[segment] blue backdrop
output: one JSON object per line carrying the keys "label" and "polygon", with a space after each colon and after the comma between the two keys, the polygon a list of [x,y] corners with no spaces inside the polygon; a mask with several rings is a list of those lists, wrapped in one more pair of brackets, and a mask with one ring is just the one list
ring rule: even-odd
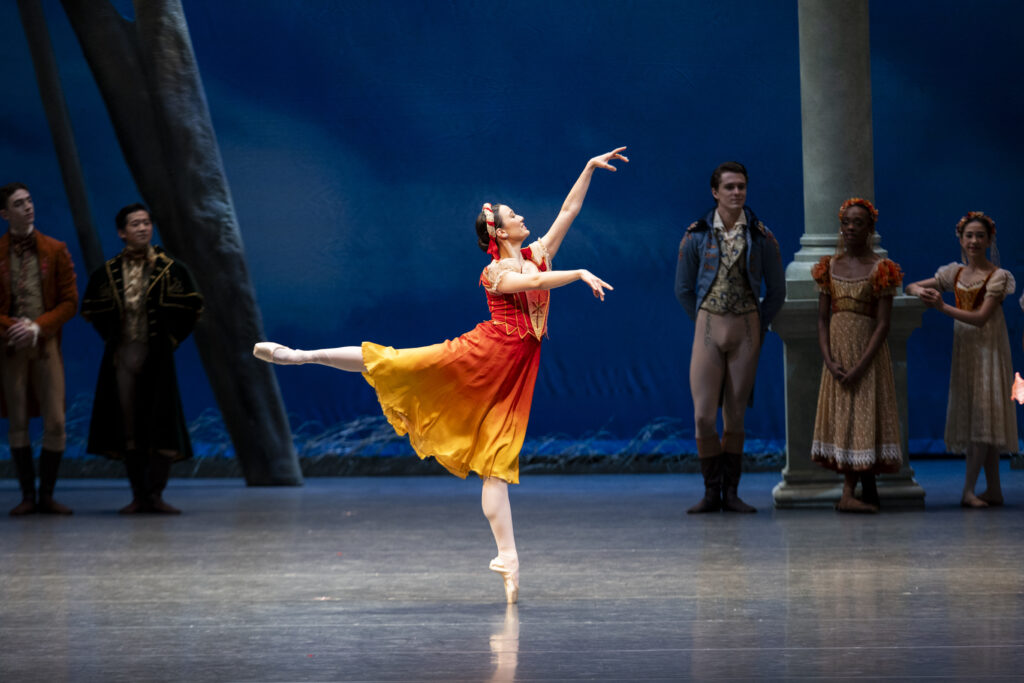
{"label": "blue backdrop", "polygon": [[[749,202],[777,236],[787,263],[803,230],[797,8],[793,0],[715,2],[593,0],[268,2],[185,0],[187,15],[269,339],[305,348],[373,341],[401,347],[428,344],[466,331],[487,315],[484,294],[475,283],[487,257],[476,248],[472,223],[483,200],[509,202],[541,235],[588,157],[623,144],[633,162],[614,174],[599,173],[556,265],[589,268],[617,287],[603,305],[579,285],[556,291],[531,422],[532,436],[632,438],[653,424],[692,437],[687,371],[693,328],[671,293],[677,248],[684,227],[711,205],[707,176],[720,160],[741,159],[751,172]],[[966,210],[983,209],[997,219],[1004,266],[1023,278],[1018,210],[1022,65],[1015,28],[1024,16],[1018,2],[909,1],[872,4],[871,31],[877,203],[883,244],[913,280],[960,256],[952,226]],[[4,65],[0,181],[23,180],[33,189],[40,229],[67,241],[86,280],[15,4],[0,5],[0,60]],[[107,256],[120,249],[112,218],[118,207],[138,199],[90,73],[57,0],[44,3]],[[941,448],[951,343],[951,320],[932,312],[910,340],[910,432],[914,450]],[[378,413],[373,394],[359,377],[305,366],[277,371],[287,407],[296,422],[334,425]],[[771,334],[765,347],[747,432],[777,442],[784,437],[781,343]],[[98,366],[102,345],[78,317],[64,328],[69,396],[86,407]],[[192,419],[216,407],[191,341],[177,354],[186,410]],[[1004,304],[1020,368],[1021,311],[1014,296]],[[115,2],[130,17],[131,3]]]}

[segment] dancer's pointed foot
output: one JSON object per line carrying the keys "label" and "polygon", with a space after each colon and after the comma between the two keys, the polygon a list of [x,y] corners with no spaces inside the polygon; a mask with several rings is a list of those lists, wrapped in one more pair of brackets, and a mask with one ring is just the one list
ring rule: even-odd
{"label": "dancer's pointed foot", "polygon": [[290,364],[296,364],[296,362],[288,357],[289,353],[292,349],[283,345],[272,342],[259,342],[254,345],[253,351],[253,355],[257,358],[266,362],[285,365]]}
{"label": "dancer's pointed foot", "polygon": [[503,579],[506,596],[508,605],[516,603],[518,599],[519,583],[519,567],[517,558],[504,558],[499,555],[492,560],[489,565],[490,570],[500,574]]}
{"label": "dancer's pointed foot", "polygon": [[991,492],[987,490],[977,496],[982,501],[993,507],[998,507],[1004,505],[1004,499],[1001,492]]}
{"label": "dancer's pointed foot", "polygon": [[974,508],[984,508],[989,507],[989,503],[988,503],[972,493],[965,493],[962,498],[960,505],[963,507]]}

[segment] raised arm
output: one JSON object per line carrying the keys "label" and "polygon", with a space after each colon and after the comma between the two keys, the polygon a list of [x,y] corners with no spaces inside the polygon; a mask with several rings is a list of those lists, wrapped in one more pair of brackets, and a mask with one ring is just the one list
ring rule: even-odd
{"label": "raised arm", "polygon": [[573,221],[579,213],[588,190],[594,169],[599,168],[605,169],[613,172],[617,170],[610,162],[616,159],[628,163],[628,159],[620,153],[627,147],[621,147],[604,154],[593,158],[588,161],[583,171],[569,192],[556,218],[547,232],[541,239],[550,257],[553,258]]}
{"label": "raised arm", "polygon": [[548,290],[564,286],[576,281],[581,280],[591,288],[594,296],[604,301],[604,289],[611,291],[613,287],[585,269],[540,272],[528,274],[509,272],[503,276],[497,286],[497,291],[507,294],[531,290],[542,289]]}

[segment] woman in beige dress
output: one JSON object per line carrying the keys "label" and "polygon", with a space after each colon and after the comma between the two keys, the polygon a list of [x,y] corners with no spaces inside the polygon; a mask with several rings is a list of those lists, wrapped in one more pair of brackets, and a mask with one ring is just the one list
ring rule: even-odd
{"label": "woman in beige dress", "polygon": [[[812,460],[844,475],[844,486],[837,509],[844,512],[877,512],[879,503],[875,474],[899,471],[902,462],[893,370],[886,339],[890,324],[893,298],[901,282],[902,274],[897,264],[876,254],[871,245],[878,213],[868,200],[852,197],[841,205],[839,215],[841,227],[837,256],[825,256],[811,271],[820,291],[818,332],[819,346],[824,360],[811,453]],[[858,500],[854,494],[858,479],[862,485],[862,499]]]}
{"label": "woman in beige dress", "polygon": [[[994,245],[996,232],[994,221],[982,212],[970,212],[958,222],[956,230],[961,245],[962,263],[951,263],[938,269],[934,277],[909,284],[905,291],[954,319],[954,340],[945,439],[949,452],[966,453],[966,473],[961,505],[976,508],[1003,505],[1003,500],[999,478],[999,453],[1018,451],[1018,436],[1015,411],[1010,398],[1013,376],[1009,338],[1001,304],[1004,298],[1015,291],[1015,282],[1011,273],[997,266],[998,255]],[[981,468],[984,467],[987,489],[977,496],[974,491]],[[954,291],[955,305],[944,303],[941,292]],[[992,260],[987,256],[991,247]]]}

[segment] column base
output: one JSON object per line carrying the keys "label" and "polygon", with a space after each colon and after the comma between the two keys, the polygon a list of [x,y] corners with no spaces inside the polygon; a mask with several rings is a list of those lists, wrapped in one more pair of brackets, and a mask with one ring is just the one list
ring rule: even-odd
{"label": "column base", "polygon": [[[831,508],[841,497],[843,481],[839,476],[808,478],[791,477],[784,475],[784,480],[775,486],[772,493],[775,508],[782,509],[805,508]],[[924,508],[926,492],[916,481],[911,474],[900,473],[877,476],[877,486],[882,508]]]}

